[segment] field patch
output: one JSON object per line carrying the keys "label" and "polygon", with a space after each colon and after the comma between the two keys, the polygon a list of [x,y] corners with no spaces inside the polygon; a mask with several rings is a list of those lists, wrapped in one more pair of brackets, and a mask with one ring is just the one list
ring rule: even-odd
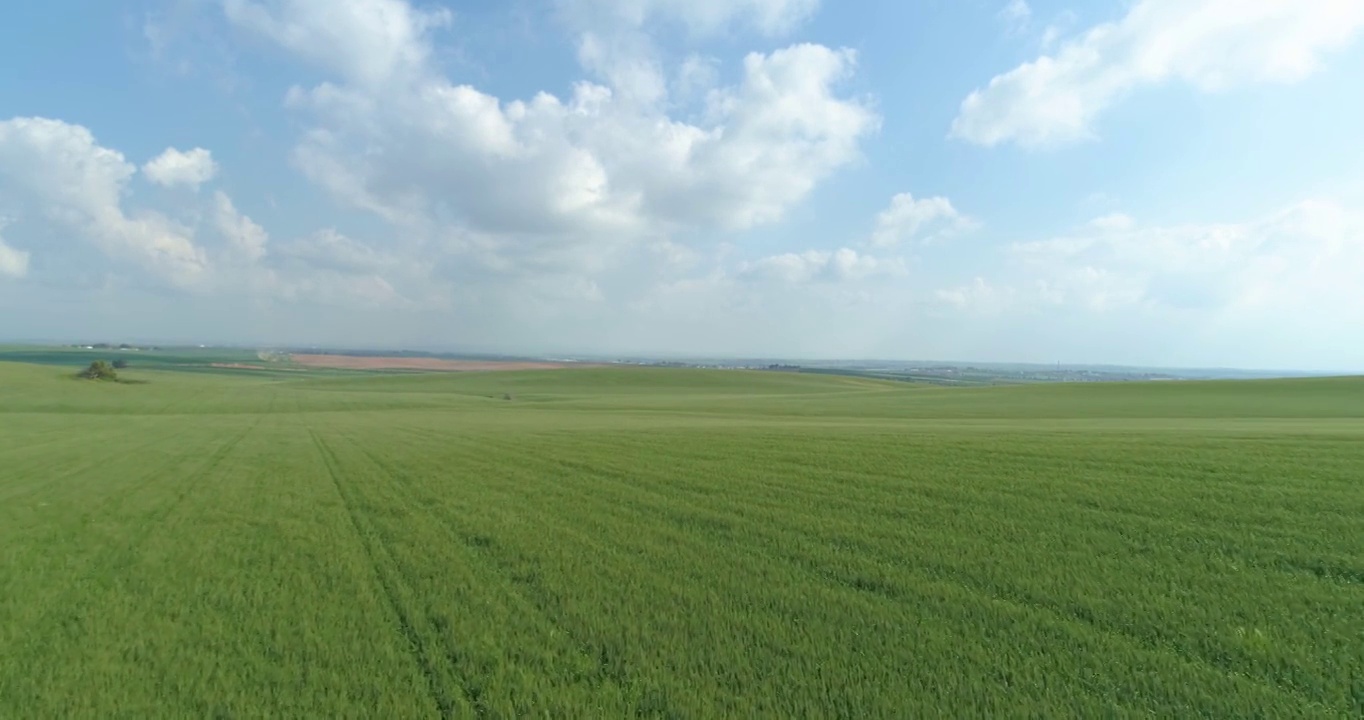
{"label": "field patch", "polygon": [[940,717],[1364,717],[1364,484],[1364,382],[1354,379],[1104,386],[949,389],[796,374],[618,368],[425,375],[208,373],[129,370],[147,385],[80,383],[50,365],[0,366],[0,717]]}
{"label": "field patch", "polygon": [[304,367],[355,370],[409,370],[451,372],[474,372],[558,369],[583,366],[573,363],[485,360],[463,360],[428,357],[338,355],[320,354],[294,354],[289,357],[295,363]]}

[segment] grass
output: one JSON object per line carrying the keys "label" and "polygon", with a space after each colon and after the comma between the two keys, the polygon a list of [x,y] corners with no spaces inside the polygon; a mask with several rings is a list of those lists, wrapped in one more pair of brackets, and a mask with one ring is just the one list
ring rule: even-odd
{"label": "grass", "polygon": [[680,370],[596,369],[498,374],[314,377],[123,371],[146,385],[78,383],[54,366],[0,364],[0,717],[880,717],[965,716],[1361,717],[1364,700],[1364,379],[939,389],[835,376]]}
{"label": "grass", "polygon": [[[98,360],[110,362],[121,360],[133,368],[145,370],[174,370],[186,373],[229,374],[241,374],[245,373],[275,377],[288,377],[296,375],[302,370],[284,357],[266,361],[254,350],[235,348],[213,348],[179,347],[151,349],[85,348],[66,346],[46,346],[0,345],[0,362],[36,364],[69,367],[74,372]],[[316,374],[338,375],[338,371],[322,371]]]}

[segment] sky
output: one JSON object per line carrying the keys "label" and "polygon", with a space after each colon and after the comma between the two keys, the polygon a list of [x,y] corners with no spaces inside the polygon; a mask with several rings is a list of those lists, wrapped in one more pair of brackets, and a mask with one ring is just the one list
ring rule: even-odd
{"label": "sky", "polygon": [[0,144],[0,339],[214,343],[545,354],[862,358],[1364,371],[1364,2],[1354,0],[474,0],[48,0],[0,8]]}

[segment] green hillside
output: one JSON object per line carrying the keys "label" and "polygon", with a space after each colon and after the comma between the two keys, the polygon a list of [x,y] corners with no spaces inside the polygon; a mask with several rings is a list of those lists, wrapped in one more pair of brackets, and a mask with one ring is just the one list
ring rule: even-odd
{"label": "green hillside", "polygon": [[77,381],[65,365],[0,364],[0,717],[940,717],[1361,717],[1364,705],[1364,380],[1352,378],[1277,381],[945,388],[837,376],[615,367],[537,372],[400,375],[178,372],[135,366],[123,373],[143,385]]}

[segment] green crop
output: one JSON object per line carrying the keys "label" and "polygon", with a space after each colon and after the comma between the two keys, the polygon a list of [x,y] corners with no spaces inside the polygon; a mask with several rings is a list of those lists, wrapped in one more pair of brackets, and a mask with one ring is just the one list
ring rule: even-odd
{"label": "green crop", "polygon": [[619,368],[453,375],[293,377],[126,370],[140,385],[77,382],[63,368],[0,364],[0,717],[744,717],[1362,717],[1364,700],[1364,381],[1355,379],[935,389],[838,376]]}

